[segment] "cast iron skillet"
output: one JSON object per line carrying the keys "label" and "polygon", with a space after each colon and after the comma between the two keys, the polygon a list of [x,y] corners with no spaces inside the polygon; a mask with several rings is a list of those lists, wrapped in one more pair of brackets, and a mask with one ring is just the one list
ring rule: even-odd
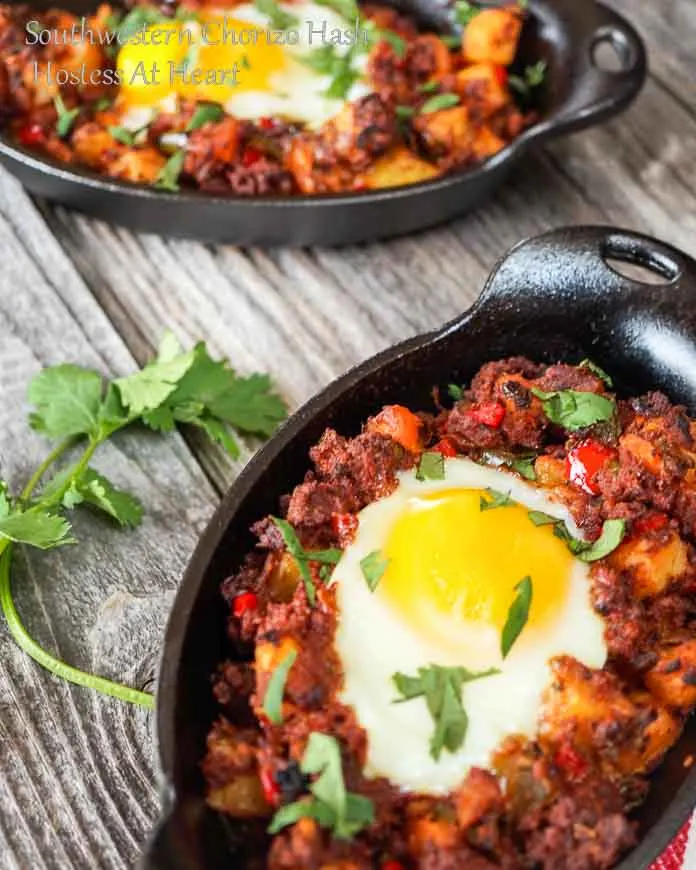
{"label": "cast iron skillet", "polygon": [[[309,464],[308,451],[328,425],[347,435],[359,433],[362,422],[386,403],[402,403],[414,408],[432,408],[431,387],[467,382],[484,362],[519,353],[535,360],[576,362],[588,356],[613,374],[619,393],[629,397],[655,387],[696,413],[696,262],[668,245],[634,233],[599,227],[561,229],[519,244],[496,266],[475,306],[437,332],[416,337],[385,351],[346,374],[303,407],[250,462],[222,501],[194,554],[176,599],[166,636],[158,690],[158,729],[166,816],[149,844],[143,870],[241,870],[250,866],[244,851],[244,827],[204,808],[200,767],[207,731],[216,713],[209,680],[218,662],[230,654],[225,642],[225,609],[219,591],[219,582],[236,568],[255,543],[248,529],[252,522],[277,509],[278,498],[300,482]],[[640,812],[642,843],[620,864],[620,870],[644,870],[673,837],[696,802],[696,770],[683,767],[687,756],[696,752],[696,722],[692,719],[678,744],[657,771],[647,801]],[[664,278],[664,285],[656,287],[622,277],[605,263],[606,257],[641,264]]]}
{"label": "cast iron skillet", "polygon": [[[480,168],[428,182],[383,191],[340,195],[249,198],[213,196],[195,191],[164,193],[147,187],[109,179],[38,156],[0,136],[0,159],[33,193],[137,230],[240,244],[327,245],[348,244],[411,232],[446,220],[475,206],[497,186],[529,148],[551,138],[604,121],[624,109],[640,91],[646,75],[646,50],[633,28],[617,14],[591,0],[530,0],[531,17],[524,29],[517,63],[521,71],[528,63],[544,58],[549,66],[548,83],[539,97],[542,120]],[[385,0],[415,16],[424,25],[439,32],[453,30],[446,0]],[[596,44],[610,42],[622,63],[621,72],[603,72],[593,61]],[[82,15],[94,9],[97,0],[23,0],[38,10],[58,5]]]}

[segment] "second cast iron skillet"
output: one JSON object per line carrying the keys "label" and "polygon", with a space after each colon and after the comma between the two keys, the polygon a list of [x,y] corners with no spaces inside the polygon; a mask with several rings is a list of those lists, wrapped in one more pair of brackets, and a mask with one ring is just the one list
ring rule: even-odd
{"label": "second cast iron skillet", "polygon": [[[528,150],[552,138],[602,122],[626,108],[642,88],[647,71],[644,43],[624,18],[593,0],[529,0],[530,15],[523,32],[515,70],[520,74],[526,65],[542,59],[549,63],[545,86],[539,91],[540,121],[479,168],[458,172],[427,182],[378,191],[319,196],[223,197],[192,190],[168,193],[150,187],[112,179],[42,157],[0,135],[0,159],[33,193],[137,230],[240,244],[343,245],[411,232],[445,221],[478,205],[511,172]],[[413,15],[427,29],[449,33],[453,27],[448,0],[383,0]],[[7,0],[11,3],[23,2],[38,10],[61,6],[81,16],[95,10],[98,0]],[[620,71],[606,72],[595,63],[595,47],[602,43],[611,43],[621,62]]]}
{"label": "second cast iron skillet", "polygon": [[[657,388],[696,414],[696,262],[668,245],[636,234],[608,228],[591,227],[559,230],[519,244],[498,263],[475,306],[437,332],[411,339],[376,356],[339,379],[301,409],[250,462],[223,500],[192,558],[177,597],[166,635],[158,692],[158,731],[164,787],[164,819],[150,842],[143,866],[148,870],[247,870],[255,865],[244,848],[250,841],[245,827],[205,808],[199,763],[204,753],[206,734],[216,714],[209,680],[219,661],[231,655],[225,640],[226,609],[219,593],[220,580],[235,570],[255,543],[248,526],[277,509],[279,497],[300,482],[309,464],[308,451],[328,425],[346,435],[357,434],[366,418],[388,403],[402,403],[413,408],[431,408],[433,386],[467,382],[484,362],[520,353],[534,360],[576,362],[588,356],[613,375],[620,395],[629,396]],[[684,760],[696,751],[696,724],[692,718],[679,742],[657,771],[647,801],[639,812],[642,841],[620,865],[620,870],[644,870],[671,840],[696,802],[696,767],[688,771]],[[643,265],[664,279],[663,286],[651,286],[621,276],[606,263],[607,257]]]}

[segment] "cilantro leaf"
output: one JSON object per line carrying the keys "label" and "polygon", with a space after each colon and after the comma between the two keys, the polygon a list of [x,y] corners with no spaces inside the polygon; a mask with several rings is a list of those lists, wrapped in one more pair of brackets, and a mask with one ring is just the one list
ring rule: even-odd
{"label": "cilantro leaf", "polygon": [[119,125],[107,126],[107,130],[115,140],[127,146],[133,146],[135,143],[135,135],[131,130]]}
{"label": "cilantro leaf", "polygon": [[577,555],[582,561],[589,562],[596,561],[608,555],[619,546],[625,534],[626,522],[622,519],[609,519],[604,522],[600,537],[589,546]]}
{"label": "cilantro leaf", "polygon": [[10,512],[11,508],[11,504],[8,492],[8,485],[4,480],[0,480],[0,518],[7,516]]}
{"label": "cilantro leaf", "polygon": [[[207,414],[204,414],[189,421],[191,424],[200,428],[215,442],[219,444],[232,459],[237,459],[240,454],[239,446],[226,425],[215,417]],[[167,409],[159,409],[163,412]]]}
{"label": "cilantro leaf", "polygon": [[604,522],[600,537],[593,542],[582,541],[571,536],[564,523],[559,521],[554,529],[554,533],[565,542],[570,550],[581,560],[585,562],[593,562],[603,558],[608,555],[619,546],[625,534],[626,524],[623,519],[609,519]]}
{"label": "cilantro leaf", "polygon": [[535,526],[554,525],[559,522],[558,518],[550,515],[541,511],[533,510],[528,511],[528,516],[530,520]]}
{"label": "cilantro leaf", "polygon": [[304,774],[318,776],[310,785],[311,798],[300,800],[279,809],[273,818],[268,830],[273,834],[304,817],[312,817],[323,827],[333,829],[333,836],[342,839],[349,838],[374,821],[374,803],[363,795],[349,793],[346,789],[343,777],[340,747],[335,737],[317,732],[311,732],[301,764],[301,770]]}
{"label": "cilantro leaf", "polygon": [[522,457],[510,460],[509,467],[518,472],[523,477],[529,480],[536,480],[536,474],[534,465],[535,457]]}
{"label": "cilantro leaf", "polygon": [[100,410],[102,398],[102,378],[97,372],[69,364],[64,364],[44,369],[31,380],[28,392],[28,398],[37,408],[30,416],[30,425],[36,430],[51,438],[65,438],[78,435],[94,436],[98,428]]}
{"label": "cilantro leaf", "polygon": [[532,600],[532,580],[530,576],[526,576],[514,587],[517,594],[510,606],[501,637],[501,656],[505,659],[527,622]]}
{"label": "cilantro leaf", "polygon": [[463,27],[466,27],[470,22],[481,10],[466,0],[458,0],[454,5],[456,22]]}
{"label": "cilantro leaf", "polygon": [[154,187],[163,190],[174,192],[179,190],[178,180],[184,164],[185,156],[185,149],[180,149],[173,154],[164,165],[156,177],[154,183]]}
{"label": "cilantro leaf", "polygon": [[524,98],[529,98],[532,90],[540,86],[544,81],[547,69],[547,63],[542,60],[525,68],[522,76],[511,74],[507,77],[509,86]]}
{"label": "cilantro leaf", "polygon": [[569,389],[560,391],[546,392],[533,388],[531,392],[542,401],[543,409],[546,416],[550,421],[561,426],[567,430],[574,431],[602,422],[614,419],[616,412],[616,405],[613,399],[594,393]]}
{"label": "cilantro leaf", "polygon": [[601,367],[586,357],[576,366],[579,368],[584,368],[588,370],[603,381],[607,387],[612,388],[613,386],[613,380]]}
{"label": "cilantro leaf", "polygon": [[91,468],[87,468],[80,477],[73,485],[70,491],[82,501],[91,505],[106,513],[123,526],[133,528],[139,525],[142,519],[143,511],[142,505],[138,499],[126,491],[116,488],[107,478]]}
{"label": "cilantro leaf", "polygon": [[463,398],[464,392],[462,387],[454,383],[450,383],[447,388],[449,396],[455,401],[459,401]]}
{"label": "cilantro leaf", "polygon": [[215,103],[200,103],[196,109],[186,127],[186,132],[191,132],[203,127],[206,123],[219,121],[224,115],[224,111],[220,105]]}
{"label": "cilantro leaf", "polygon": [[292,648],[274,670],[268,683],[263,702],[263,709],[270,721],[276,724],[281,724],[283,720],[282,713],[282,703],[286,683],[289,672],[296,660],[298,652]]}
{"label": "cilantro leaf", "polygon": [[159,23],[166,19],[159,10],[152,6],[139,5],[134,7],[123,17],[115,30],[118,44],[122,45],[130,40],[145,28],[150,25]]}
{"label": "cilantro leaf", "polygon": [[177,388],[180,381],[193,363],[195,352],[191,351],[149,363],[141,370],[131,375],[117,379],[113,383],[119,392],[121,400],[130,413],[136,416],[140,416],[159,407]]}
{"label": "cilantro leaf", "polygon": [[270,377],[265,374],[253,374],[246,377],[236,377],[228,382],[226,389],[207,405],[214,415],[243,431],[267,437],[274,433],[278,426],[288,415],[284,402],[272,389]]}
{"label": "cilantro leaf", "polygon": [[411,106],[405,105],[397,105],[395,108],[395,114],[399,120],[405,120],[414,116],[416,112],[415,108]]}
{"label": "cilantro leaf", "polygon": [[55,127],[57,135],[61,138],[65,138],[70,131],[76,118],[80,112],[80,108],[78,107],[68,110],[60,94],[57,94],[54,99],[54,105],[57,115],[56,127]]}
{"label": "cilantro leaf", "polygon": [[75,539],[70,535],[71,527],[68,521],[62,517],[52,513],[45,509],[33,508],[25,512],[13,511],[0,518],[0,539],[4,538],[15,542],[24,543],[42,549],[48,549],[62,545],[75,543]]}
{"label": "cilantro leaf", "polygon": [[511,498],[510,493],[503,493],[487,487],[486,492],[491,500],[487,500],[484,496],[480,496],[480,510],[481,512],[502,507],[511,506],[517,503]]}
{"label": "cilantro leaf", "polygon": [[316,601],[316,591],[309,563],[313,561],[326,565],[336,564],[342,556],[342,551],[335,548],[324,550],[307,551],[302,546],[292,525],[286,520],[271,516],[270,518],[280,532],[288,552],[293,556],[298,566],[309,604],[313,606]]}
{"label": "cilantro leaf", "polygon": [[390,561],[385,558],[380,550],[374,550],[364,557],[360,562],[361,571],[371,592],[374,592],[382,577]]}
{"label": "cilantro leaf", "polygon": [[497,674],[499,670],[495,668],[480,672],[474,672],[462,667],[445,667],[437,665],[418,668],[418,676],[411,676],[401,673],[394,673],[392,680],[401,697],[396,702],[409,701],[419,697],[424,697],[429,712],[435,724],[435,731],[430,742],[430,754],[436,761],[444,748],[450,752],[456,751],[464,742],[468,725],[468,718],[462,704],[462,690],[465,683]]}
{"label": "cilantro leaf", "polygon": [[452,93],[441,93],[435,95],[424,102],[420,110],[420,114],[427,114],[449,108],[459,104],[460,100],[459,95]]}
{"label": "cilantro leaf", "polygon": [[443,454],[437,451],[427,451],[422,454],[417,467],[416,475],[416,479],[420,481],[431,480],[441,480],[445,478],[445,467]]}
{"label": "cilantro leaf", "polygon": [[275,0],[255,0],[254,5],[259,12],[269,18],[270,23],[272,28],[276,30],[286,30],[299,25],[299,19],[283,10]]}
{"label": "cilantro leaf", "polygon": [[316,0],[318,5],[325,6],[332,9],[349,22],[354,22],[359,16],[359,12],[357,4],[354,0]]}

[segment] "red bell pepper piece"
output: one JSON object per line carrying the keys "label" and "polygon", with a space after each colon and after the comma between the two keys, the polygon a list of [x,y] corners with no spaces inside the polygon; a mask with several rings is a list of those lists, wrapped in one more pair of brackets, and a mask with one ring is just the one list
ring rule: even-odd
{"label": "red bell pepper piece", "polygon": [[588,763],[582,755],[568,742],[564,742],[555,754],[554,758],[554,762],[570,779],[577,779],[582,777],[586,772],[588,768]]}
{"label": "red bell pepper piece", "polygon": [[260,160],[263,156],[262,152],[253,146],[249,146],[244,151],[242,155],[242,162],[245,167],[251,166]]}
{"label": "red bell pepper piece", "polygon": [[258,596],[252,592],[242,592],[235,597],[233,603],[233,612],[236,617],[239,618],[247,611],[256,610],[258,607]]}
{"label": "red bell pepper piece", "polygon": [[277,806],[280,798],[281,792],[280,788],[273,775],[269,769],[265,767],[261,767],[259,775],[265,800],[272,806]]}
{"label": "red bell pepper piece", "polygon": [[45,141],[46,135],[44,130],[40,124],[36,123],[31,123],[23,126],[18,133],[18,138],[21,144],[30,147],[41,144]]}
{"label": "red bell pepper piece", "polygon": [[632,527],[634,532],[638,534],[645,534],[653,531],[657,531],[665,527],[668,523],[668,518],[665,514],[658,512],[652,512],[639,517],[635,520]]}
{"label": "red bell pepper piece", "polygon": [[599,494],[600,490],[595,481],[597,473],[610,461],[616,457],[616,450],[605,445],[594,439],[586,439],[570,450],[566,460],[566,471],[568,480],[592,496]]}
{"label": "red bell pepper piece", "polygon": [[507,68],[501,65],[497,65],[495,69],[495,75],[498,82],[501,87],[507,87],[508,81],[508,72]]}
{"label": "red bell pepper piece", "polygon": [[449,438],[445,437],[435,444],[431,449],[432,451],[441,453],[443,456],[451,458],[457,456],[457,449]]}
{"label": "red bell pepper piece", "polygon": [[485,402],[468,410],[469,415],[479,423],[495,429],[499,428],[502,424],[505,414],[505,407],[500,403],[496,401]]}

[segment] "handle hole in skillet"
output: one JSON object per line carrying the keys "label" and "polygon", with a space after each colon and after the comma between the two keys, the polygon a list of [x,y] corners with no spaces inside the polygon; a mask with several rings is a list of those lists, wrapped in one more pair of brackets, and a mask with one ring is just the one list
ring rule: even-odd
{"label": "handle hole in skillet", "polygon": [[598,30],[595,35],[590,50],[591,59],[595,67],[603,72],[611,74],[619,74],[631,70],[636,61],[635,52],[623,33],[615,28],[609,27]]}
{"label": "handle hole in skillet", "polygon": [[611,270],[634,283],[652,286],[668,286],[680,277],[681,271],[680,266],[666,254],[660,251],[650,249],[628,237],[624,239],[618,238],[608,239],[602,247],[601,254],[603,261]]}

